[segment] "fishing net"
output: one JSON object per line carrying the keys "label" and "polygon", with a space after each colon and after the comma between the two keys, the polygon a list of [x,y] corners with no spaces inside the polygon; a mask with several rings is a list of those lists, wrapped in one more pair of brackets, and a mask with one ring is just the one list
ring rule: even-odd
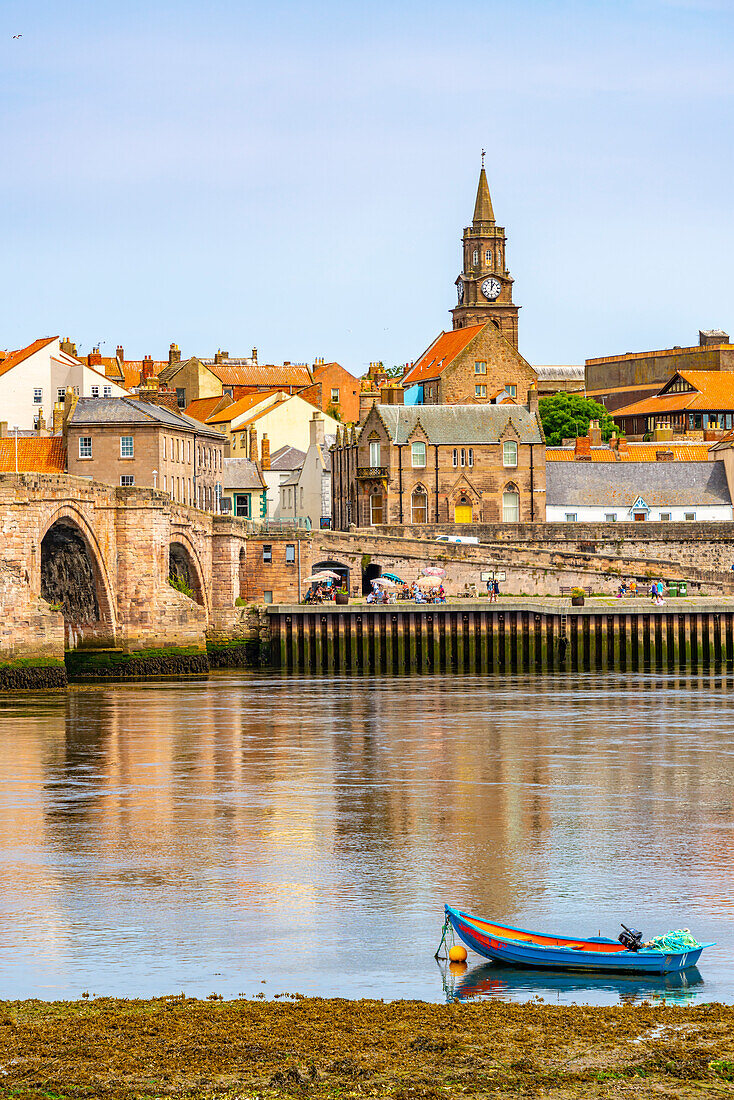
{"label": "fishing net", "polygon": [[643,950],[665,953],[691,950],[701,946],[688,929],[670,931],[643,944]]}

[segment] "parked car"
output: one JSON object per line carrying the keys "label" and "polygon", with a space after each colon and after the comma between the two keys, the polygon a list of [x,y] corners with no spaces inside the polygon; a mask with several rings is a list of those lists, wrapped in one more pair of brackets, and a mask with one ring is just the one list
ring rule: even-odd
{"label": "parked car", "polygon": [[478,537],[472,536],[446,535],[441,535],[435,538],[437,542],[479,545],[480,541]]}

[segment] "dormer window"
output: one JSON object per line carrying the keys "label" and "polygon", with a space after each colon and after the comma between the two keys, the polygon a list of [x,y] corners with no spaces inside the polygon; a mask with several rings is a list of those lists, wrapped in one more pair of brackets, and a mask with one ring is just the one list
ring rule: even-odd
{"label": "dormer window", "polygon": [[411,443],[411,463],[414,468],[424,468],[426,465],[426,446],[425,442],[419,441]]}
{"label": "dormer window", "polygon": [[379,467],[380,465],[381,452],[380,441],[371,441],[369,445],[369,464],[373,467]]}

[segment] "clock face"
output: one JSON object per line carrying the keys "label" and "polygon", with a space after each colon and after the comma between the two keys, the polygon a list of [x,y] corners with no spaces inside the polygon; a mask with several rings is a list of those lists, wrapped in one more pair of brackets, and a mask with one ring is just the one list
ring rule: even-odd
{"label": "clock face", "polygon": [[464,295],[464,285],[462,280],[457,285],[458,301],[460,305],[463,301]]}
{"label": "clock face", "polygon": [[498,279],[494,277],[486,278],[481,285],[482,294],[490,301],[494,300],[500,295],[502,287]]}

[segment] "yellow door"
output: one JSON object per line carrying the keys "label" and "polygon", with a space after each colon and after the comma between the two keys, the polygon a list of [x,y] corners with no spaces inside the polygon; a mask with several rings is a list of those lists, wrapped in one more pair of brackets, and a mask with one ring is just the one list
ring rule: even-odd
{"label": "yellow door", "polygon": [[455,507],[454,521],[458,524],[464,523],[471,524],[472,522],[472,505],[463,505],[457,504]]}

